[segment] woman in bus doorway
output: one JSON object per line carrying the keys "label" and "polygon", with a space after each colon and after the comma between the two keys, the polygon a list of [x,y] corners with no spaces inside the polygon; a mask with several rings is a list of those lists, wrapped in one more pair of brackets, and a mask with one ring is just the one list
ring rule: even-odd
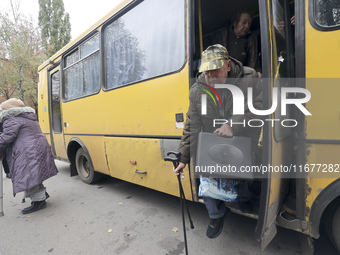
{"label": "woman in bus doorway", "polygon": [[259,77],[262,77],[260,64],[258,56],[259,53],[258,48],[258,37],[256,33],[249,31],[252,23],[252,14],[247,10],[240,10],[232,17],[231,22],[232,25],[228,27],[224,27],[220,29],[212,35],[211,40],[211,44],[221,44],[228,49],[230,56],[236,59],[241,62],[244,66],[248,66],[254,68],[258,73]]}
{"label": "woman in bus doorway", "polygon": [[24,191],[24,196],[31,198],[31,206],[22,210],[22,214],[28,214],[46,208],[46,200],[49,196],[46,191],[46,189],[42,183],[47,179],[57,174],[57,170],[51,150],[51,148],[41,130],[34,109],[25,106],[21,100],[15,98],[11,98],[0,105],[0,122],[2,125],[2,132],[0,135],[0,156],[2,159],[5,155],[7,161],[13,185],[13,193],[14,197],[18,192]]}

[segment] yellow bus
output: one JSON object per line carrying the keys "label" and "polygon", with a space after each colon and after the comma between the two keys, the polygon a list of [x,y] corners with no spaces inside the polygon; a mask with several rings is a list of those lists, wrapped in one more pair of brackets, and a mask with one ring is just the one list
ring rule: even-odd
{"label": "yellow bus", "polygon": [[[176,151],[182,134],[189,101],[189,89],[195,82],[202,50],[209,46],[209,36],[222,27],[229,26],[232,14],[245,7],[254,13],[251,30],[258,38],[263,80],[263,109],[269,109],[272,104],[272,92],[274,88],[293,87],[308,90],[312,98],[304,105],[312,115],[307,117],[298,109],[292,108],[286,116],[277,111],[264,118],[278,120],[264,122],[262,140],[262,164],[274,167],[284,166],[295,169],[288,178],[279,172],[267,173],[257,180],[261,186],[261,191],[254,201],[259,209],[246,215],[257,219],[256,238],[264,249],[276,234],[277,225],[301,232],[312,238],[319,238],[321,226],[325,226],[335,246],[340,250],[340,181],[338,172],[340,149],[340,102],[337,97],[340,92],[338,62],[340,55],[340,3],[336,0],[215,0],[136,0],[124,1],[81,35],[59,51],[39,67],[39,121],[43,132],[51,145],[55,158],[69,162],[71,175],[78,175],[85,183],[93,183],[104,174],[178,197],[178,186],[172,172],[172,165],[163,161],[168,151]],[[185,169],[187,177],[182,182],[188,200],[201,201],[198,192],[199,180],[195,178],[192,169]],[[281,124],[286,119],[294,120],[295,126],[287,129]],[[298,99],[300,93],[291,93],[288,97]],[[229,205],[234,212],[243,213],[235,206]],[[295,17],[295,24],[291,24],[291,17]],[[322,169],[326,174],[321,175]]]}

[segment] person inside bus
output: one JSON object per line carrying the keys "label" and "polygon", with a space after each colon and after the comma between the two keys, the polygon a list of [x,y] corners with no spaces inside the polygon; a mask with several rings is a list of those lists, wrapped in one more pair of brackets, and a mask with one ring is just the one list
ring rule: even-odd
{"label": "person inside bus", "polygon": [[14,197],[18,192],[24,191],[24,196],[31,198],[31,206],[23,209],[21,213],[28,214],[46,208],[46,200],[49,196],[42,182],[57,174],[58,170],[54,162],[54,158],[51,151],[51,148],[41,130],[34,110],[30,107],[25,107],[24,102],[16,98],[11,98],[0,104],[0,123],[2,123],[2,132],[0,135],[0,158],[6,157],[7,162],[13,185],[13,193]]}
{"label": "person inside bus", "polygon": [[258,37],[255,33],[250,31],[251,26],[253,18],[251,12],[247,10],[240,10],[231,18],[231,26],[221,28],[211,36],[210,44],[220,44],[227,48],[230,56],[238,60],[245,66],[251,67],[257,71],[260,78],[262,77],[260,63],[258,55],[259,55]]}
{"label": "person inside bus", "polygon": [[[262,86],[261,79],[258,79],[258,73],[252,68],[243,66],[242,63],[229,56],[228,50],[220,44],[216,44],[208,47],[202,54],[202,59],[199,71],[204,74],[199,75],[196,82],[190,89],[189,96],[190,102],[185,125],[179,148],[181,154],[179,164],[177,168],[173,170],[174,174],[183,176],[183,170],[190,161],[190,147],[194,149],[197,145],[197,138],[200,131],[214,133],[224,137],[243,136],[251,137],[252,143],[252,148],[255,153],[258,149],[257,144],[260,132],[260,127],[252,127],[240,125],[231,126],[227,123],[218,128],[213,127],[213,119],[220,119],[219,115],[219,111],[210,106],[215,106],[212,98],[207,97],[207,115],[201,115],[201,96],[207,88],[204,84],[214,87],[217,84],[233,84],[239,87],[243,91],[247,91],[248,86],[253,88],[253,104],[256,109],[262,109]],[[219,200],[207,197],[203,197],[210,218],[210,222],[206,233],[209,238],[215,238],[222,232],[224,217],[227,209],[224,202]],[[228,122],[232,121],[240,123],[244,121],[248,122],[249,120],[259,118],[248,110],[247,102],[247,94],[245,93],[245,99],[244,104],[245,110],[244,115],[233,115],[232,110],[232,104],[227,102],[232,99],[229,90],[225,89],[220,89],[218,93],[223,102],[222,103],[223,107],[220,108]]]}

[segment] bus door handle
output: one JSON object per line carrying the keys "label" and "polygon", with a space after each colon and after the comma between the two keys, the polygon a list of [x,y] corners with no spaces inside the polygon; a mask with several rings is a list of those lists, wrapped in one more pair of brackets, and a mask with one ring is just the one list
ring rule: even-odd
{"label": "bus door handle", "polygon": [[140,174],[147,174],[147,171],[141,172],[136,169],[135,172],[135,173]]}

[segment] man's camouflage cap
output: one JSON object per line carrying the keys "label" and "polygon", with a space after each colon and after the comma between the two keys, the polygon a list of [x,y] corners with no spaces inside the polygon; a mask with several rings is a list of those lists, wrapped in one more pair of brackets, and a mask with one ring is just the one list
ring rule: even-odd
{"label": "man's camouflage cap", "polygon": [[230,59],[229,58],[229,54],[226,48],[219,44],[214,44],[216,45],[209,46],[202,54],[202,59],[201,64],[199,70],[199,72],[201,72],[218,69],[222,67],[224,64],[224,60]]}

